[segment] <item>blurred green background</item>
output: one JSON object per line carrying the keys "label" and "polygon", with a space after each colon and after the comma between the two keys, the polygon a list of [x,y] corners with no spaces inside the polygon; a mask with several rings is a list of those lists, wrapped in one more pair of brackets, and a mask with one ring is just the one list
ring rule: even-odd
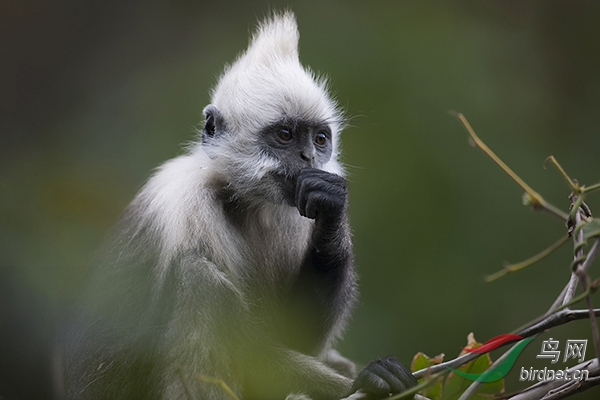
{"label": "blurred green background", "polygon": [[[468,146],[466,132],[447,111],[463,112],[481,137],[527,182],[562,209],[568,208],[568,189],[553,168],[543,169],[544,158],[554,154],[571,175],[588,184],[600,182],[600,137],[597,126],[600,114],[600,1],[478,1],[258,1],[212,2],[181,0],[164,2],[30,0],[0,3],[0,396],[5,399],[50,397],[49,369],[54,333],[62,309],[70,305],[102,240],[154,167],[182,152],[181,145],[193,139],[211,88],[224,66],[244,50],[256,21],[272,9],[291,8],[296,14],[301,32],[301,62],[329,76],[334,95],[353,120],[343,137],[343,161],[347,165],[356,258],[362,296],[340,350],[360,363],[393,353],[406,365],[417,351],[454,357],[472,330],[480,342],[514,329],[546,311],[568,279],[571,250],[567,246],[533,268],[488,285],[482,277],[501,268],[503,261],[521,261],[548,246],[566,232],[560,222],[545,214],[532,212],[521,204],[521,190],[477,150]],[[561,339],[591,339],[588,321],[579,321],[545,336]],[[542,338],[533,342],[517,361],[517,367],[552,366],[536,360]],[[519,387],[517,372],[506,378],[509,391]],[[589,199],[591,209],[600,212],[599,195]],[[600,391],[595,389],[577,398],[597,398]],[[591,342],[586,356],[593,357]]]}

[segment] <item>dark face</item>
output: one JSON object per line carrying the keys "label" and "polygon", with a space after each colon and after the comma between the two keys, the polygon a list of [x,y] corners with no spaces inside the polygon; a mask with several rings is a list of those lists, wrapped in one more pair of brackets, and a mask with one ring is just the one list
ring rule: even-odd
{"label": "dark face", "polygon": [[282,169],[275,174],[281,179],[287,190],[293,192],[295,185],[296,178],[301,170],[307,168],[315,168],[319,169],[330,160],[333,150],[331,129],[327,123],[319,122],[287,119],[283,119],[261,130],[262,142],[262,151],[279,161]]}
{"label": "dark face", "polygon": [[329,125],[325,123],[296,120],[284,119],[265,128],[261,133],[264,152],[279,160],[284,170],[282,174],[295,176],[304,168],[320,168],[331,158],[332,150],[332,134]]}

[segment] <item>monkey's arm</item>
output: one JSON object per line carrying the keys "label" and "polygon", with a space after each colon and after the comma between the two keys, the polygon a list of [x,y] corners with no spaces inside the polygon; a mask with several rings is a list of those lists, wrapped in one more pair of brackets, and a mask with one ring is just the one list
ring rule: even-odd
{"label": "monkey's arm", "polygon": [[323,349],[323,339],[339,333],[354,303],[356,289],[350,236],[347,218],[347,191],[345,179],[340,176],[316,169],[305,169],[298,176],[295,191],[295,203],[301,215],[315,220],[315,226],[307,253],[298,275],[291,288],[287,299],[288,313],[293,317],[285,324],[288,328],[283,337],[283,341],[307,354],[313,354]]}
{"label": "monkey's arm", "polygon": [[[310,248],[292,292],[291,302],[296,310],[305,310],[304,313],[311,313],[316,326],[314,332],[331,332],[335,334],[346,318],[355,297],[355,281],[350,236],[347,220],[347,195],[346,182],[342,177],[316,169],[305,169],[299,175],[296,187],[296,203],[301,215],[315,219],[315,227]],[[358,375],[352,386],[351,393],[360,389],[377,397],[386,397],[391,393],[398,393],[418,383],[412,374],[392,356],[369,363]],[[310,320],[310,315],[305,319]]]}
{"label": "monkey's arm", "polygon": [[166,359],[165,372],[165,384],[161,399],[199,398],[231,400],[225,391],[214,383],[210,383],[204,378],[222,380],[237,396],[241,394],[241,370],[237,365],[241,348],[240,343],[247,329],[247,303],[234,276],[229,276],[219,270],[217,266],[200,255],[190,255],[171,265],[167,285],[171,286],[173,312],[167,323],[164,339],[164,346]]}
{"label": "monkey's arm", "polygon": [[308,396],[313,400],[338,400],[350,392],[353,380],[340,374],[329,366],[313,357],[271,342],[265,345],[259,345],[256,349],[262,349],[262,355],[257,356],[250,360],[251,364],[247,370],[249,374],[244,384],[244,399],[283,399],[290,394],[303,394]]}

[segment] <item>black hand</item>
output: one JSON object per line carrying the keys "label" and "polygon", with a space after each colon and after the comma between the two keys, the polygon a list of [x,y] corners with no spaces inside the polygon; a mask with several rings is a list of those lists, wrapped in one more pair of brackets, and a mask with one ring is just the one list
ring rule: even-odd
{"label": "black hand", "polygon": [[297,179],[295,197],[295,204],[302,216],[313,219],[321,218],[338,220],[345,213],[347,206],[347,187],[345,179],[340,176],[318,169],[307,168],[301,171]]}
{"label": "black hand", "polygon": [[391,394],[396,394],[406,390],[418,384],[417,380],[414,377],[395,357],[388,357],[387,358],[376,360],[370,363],[360,371],[358,376],[355,380],[351,392],[352,393],[360,390],[370,395],[369,399],[376,399],[387,398]]}

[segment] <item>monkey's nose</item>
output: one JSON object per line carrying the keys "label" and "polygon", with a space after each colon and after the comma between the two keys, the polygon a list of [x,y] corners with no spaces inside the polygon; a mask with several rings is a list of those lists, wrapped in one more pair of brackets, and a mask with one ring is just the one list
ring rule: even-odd
{"label": "monkey's nose", "polygon": [[314,161],[315,157],[314,153],[311,153],[303,151],[299,153],[301,154],[300,155],[301,159],[306,162],[311,163]]}

